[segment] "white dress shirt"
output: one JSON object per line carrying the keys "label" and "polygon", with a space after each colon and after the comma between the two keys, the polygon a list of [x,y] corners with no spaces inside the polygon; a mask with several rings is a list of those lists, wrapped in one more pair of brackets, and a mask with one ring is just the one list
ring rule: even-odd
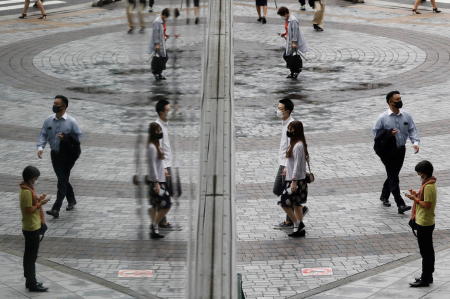
{"label": "white dress shirt", "polygon": [[295,119],[290,116],[287,120],[283,120],[282,123],[281,139],[280,143],[279,152],[279,165],[282,166],[286,166],[287,160],[286,156],[286,152],[288,148],[290,142],[290,138],[287,137],[287,131],[288,125]]}
{"label": "white dress shirt", "polygon": [[168,128],[168,122],[165,122],[158,117],[156,121],[161,127],[162,129],[163,137],[160,141],[161,148],[165,156],[164,160],[163,161],[163,168],[167,168],[172,166],[172,154],[169,137]]}

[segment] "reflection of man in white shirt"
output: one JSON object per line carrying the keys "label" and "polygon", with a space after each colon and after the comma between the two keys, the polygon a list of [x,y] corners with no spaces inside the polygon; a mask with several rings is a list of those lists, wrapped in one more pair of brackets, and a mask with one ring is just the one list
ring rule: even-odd
{"label": "reflection of man in white shirt", "polygon": [[[163,161],[163,166],[165,170],[166,182],[170,196],[174,195],[173,194],[172,173],[171,169],[172,165],[172,152],[170,144],[168,129],[168,121],[171,109],[170,103],[166,100],[159,100],[155,106],[158,117],[155,122],[161,126],[163,135],[160,145],[165,157]],[[169,228],[172,226],[167,221],[165,216],[161,221],[159,225],[162,228]]]}

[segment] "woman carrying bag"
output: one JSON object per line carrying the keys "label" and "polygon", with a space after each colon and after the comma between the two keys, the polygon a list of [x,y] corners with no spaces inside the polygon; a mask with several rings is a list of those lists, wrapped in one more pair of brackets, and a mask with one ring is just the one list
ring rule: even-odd
{"label": "woman carrying bag", "polygon": [[45,220],[43,210],[41,206],[45,205],[49,200],[45,194],[38,196],[34,188],[37,180],[40,175],[39,171],[36,167],[28,166],[22,172],[23,181],[20,185],[20,205],[22,216],[22,228],[25,239],[25,248],[23,261],[24,273],[26,280],[26,288],[28,288],[30,292],[45,292],[49,290],[36,280],[35,264],[38,254],[41,232],[46,230]]}
{"label": "woman carrying bag", "polygon": [[306,165],[309,157],[306,140],[305,140],[303,124],[299,121],[294,121],[289,124],[287,131],[287,135],[290,139],[290,143],[286,155],[287,159],[286,168],[286,189],[279,203],[283,209],[294,223],[294,232],[288,235],[291,237],[305,237],[305,226],[303,222],[303,204],[307,203],[308,185],[307,187],[308,179],[313,175],[306,173]]}

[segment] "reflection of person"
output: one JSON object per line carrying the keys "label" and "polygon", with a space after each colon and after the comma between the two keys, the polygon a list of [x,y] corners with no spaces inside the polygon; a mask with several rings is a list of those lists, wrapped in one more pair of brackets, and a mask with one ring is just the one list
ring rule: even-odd
{"label": "reflection of person", "polygon": [[152,223],[150,227],[150,237],[153,239],[163,238],[164,236],[159,234],[159,223],[169,211],[171,206],[170,196],[167,190],[166,177],[164,172],[163,161],[165,157],[164,153],[161,148],[160,141],[164,135],[163,131],[159,124],[155,122],[149,124],[148,150],[147,154],[148,160],[148,178],[150,182],[150,201],[151,207],[149,211]]}
{"label": "reflection of person", "polygon": [[[47,16],[45,10],[43,3],[43,0],[36,0],[36,1],[34,5],[35,7],[39,8],[39,9],[41,13],[41,17],[37,18],[40,19],[46,19]],[[22,11],[22,15],[18,17],[24,20],[27,16],[27,12],[30,4],[30,0],[25,0],[24,7]]]}
{"label": "reflection of person", "polygon": [[[400,193],[399,182],[399,174],[403,165],[406,150],[405,145],[408,138],[412,141],[415,153],[419,152],[419,142],[420,142],[415,124],[410,114],[402,110],[403,104],[399,91],[391,91],[386,95],[386,99],[389,109],[381,114],[378,118],[373,129],[373,134],[376,139],[381,135],[387,133],[387,135],[395,138],[390,150],[379,155],[381,160],[385,167],[388,178],[384,182],[380,198],[384,206],[390,207],[389,197],[392,192],[398,208],[398,213],[402,214],[406,211],[412,208],[406,205]],[[381,145],[381,150],[386,145]]]}
{"label": "reflection of person", "polygon": [[68,211],[73,210],[76,203],[74,191],[69,179],[71,170],[75,164],[79,154],[66,149],[79,149],[79,139],[81,135],[81,131],[75,119],[66,113],[69,101],[64,95],[56,95],[52,109],[54,113],[44,121],[40,134],[37,146],[38,150],[37,155],[41,160],[44,149],[48,141],[51,149],[51,157],[52,165],[58,180],[57,187],[57,198],[51,211],[45,212],[55,218],[59,218],[59,211],[62,205],[64,198],[67,197],[68,205],[66,209]]}
{"label": "reflection of person", "polygon": [[[416,0],[412,10],[413,14],[421,14],[420,11],[417,10],[419,5],[422,3],[420,2],[425,2],[422,0]],[[442,12],[437,8],[436,2],[435,0],[431,0],[431,3],[433,10],[434,13],[438,13]]]}
{"label": "reflection of person", "polygon": [[[143,12],[145,8],[146,4],[146,0],[128,0],[128,5],[126,9],[126,11],[129,29],[128,32],[129,34],[133,33],[135,26],[134,27],[133,16],[133,12],[136,8],[137,5],[137,12],[140,24],[140,29],[139,33],[144,33],[145,29],[144,15]],[[136,1],[139,1],[139,4],[136,4]]]}
{"label": "reflection of person", "polygon": [[35,263],[37,259],[39,247],[39,234],[42,226],[46,226],[43,211],[41,206],[45,205],[50,199],[47,199],[45,194],[38,196],[35,190],[35,185],[40,173],[38,169],[32,166],[27,166],[22,172],[23,181],[20,185],[20,205],[22,217],[22,229],[25,240],[25,247],[23,261],[24,275],[26,279],[26,288],[28,288],[30,292],[46,292],[49,288],[44,287],[42,283],[36,281],[36,276]]}
{"label": "reflection of person", "polygon": [[325,10],[325,0],[316,0],[312,2],[313,6],[314,11],[315,10],[313,19],[312,21],[314,30],[319,31],[323,31],[322,25],[323,25],[324,14]]}
{"label": "reflection of person", "polygon": [[[258,15],[258,20],[256,21],[263,23],[261,24],[266,24],[267,22],[266,18],[267,16],[267,0],[256,0],[256,8]],[[263,16],[261,13],[261,7],[263,11]]]}
{"label": "reflection of person", "polygon": [[166,7],[161,13],[154,21],[152,27],[152,35],[150,45],[150,53],[159,56],[159,63],[154,66],[152,62],[152,72],[154,75],[156,80],[165,80],[165,77],[162,76],[162,72],[166,67],[166,65],[168,58],[166,46],[166,41],[170,36],[166,33],[167,29],[166,22],[170,15],[170,10]]}
{"label": "reflection of person", "polygon": [[435,211],[437,196],[436,178],[433,175],[433,165],[428,161],[425,160],[420,162],[416,165],[415,170],[422,180],[422,184],[418,192],[409,189],[410,193],[405,195],[414,202],[411,217],[417,225],[417,238],[418,244],[422,258],[422,273],[420,278],[416,278],[415,282],[410,284],[411,287],[427,287],[431,283],[433,283],[433,276],[435,260],[435,254],[433,244],[433,237],[432,237],[435,226]]}

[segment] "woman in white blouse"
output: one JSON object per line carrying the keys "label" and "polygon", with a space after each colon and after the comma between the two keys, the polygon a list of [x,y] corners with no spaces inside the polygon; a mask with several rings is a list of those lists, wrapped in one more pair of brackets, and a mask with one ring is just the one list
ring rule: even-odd
{"label": "woman in white blouse", "polygon": [[149,126],[148,146],[147,150],[148,164],[148,178],[150,190],[149,189],[151,209],[150,207],[149,212],[152,223],[150,227],[150,236],[153,240],[165,237],[159,234],[158,222],[167,214],[171,206],[171,201],[169,193],[167,189],[165,174],[163,165],[164,155],[163,151],[161,150],[160,141],[162,139],[163,135],[161,126],[157,122],[152,122]]}
{"label": "woman in white blouse", "polygon": [[306,162],[309,158],[302,121],[293,121],[288,125],[287,135],[290,139],[290,144],[286,153],[287,160],[286,171],[286,192],[287,196],[283,196],[280,203],[283,209],[294,222],[294,231],[288,236],[295,237],[301,237],[305,236],[305,226],[303,222],[303,209],[302,205],[306,203],[308,190],[306,180]]}

